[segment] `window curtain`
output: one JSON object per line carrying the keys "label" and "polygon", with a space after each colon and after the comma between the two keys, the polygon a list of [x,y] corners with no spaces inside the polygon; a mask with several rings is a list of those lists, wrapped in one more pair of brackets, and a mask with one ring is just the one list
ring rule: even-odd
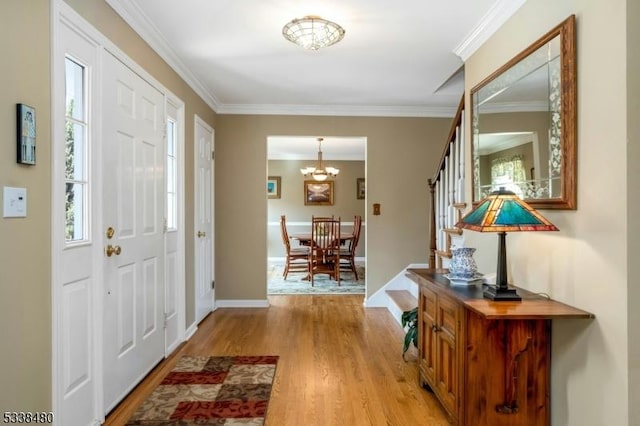
{"label": "window curtain", "polygon": [[526,180],[526,173],[523,162],[522,157],[518,155],[511,157],[503,157],[492,160],[491,165],[491,181],[494,189],[498,189],[500,187],[510,190],[521,196],[522,192],[518,184],[523,184]]}

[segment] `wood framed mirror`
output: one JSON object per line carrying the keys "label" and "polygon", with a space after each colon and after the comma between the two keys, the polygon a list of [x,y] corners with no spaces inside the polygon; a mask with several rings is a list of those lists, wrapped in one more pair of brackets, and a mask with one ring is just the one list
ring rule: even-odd
{"label": "wood framed mirror", "polygon": [[473,202],[476,203],[493,191],[503,187],[513,191],[535,208],[576,210],[577,168],[576,137],[577,129],[575,19],[572,15],[473,88],[471,94],[472,160],[472,180]]}

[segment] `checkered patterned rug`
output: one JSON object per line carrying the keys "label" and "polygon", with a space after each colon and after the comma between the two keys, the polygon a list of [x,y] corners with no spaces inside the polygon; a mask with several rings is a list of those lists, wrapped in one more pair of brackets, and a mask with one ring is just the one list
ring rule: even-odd
{"label": "checkered patterned rug", "polygon": [[172,425],[188,426],[195,425],[263,425],[273,383],[278,356],[227,356],[217,357],[195,356],[183,356],[172,370],[132,416],[127,425],[143,425],[147,426]]}

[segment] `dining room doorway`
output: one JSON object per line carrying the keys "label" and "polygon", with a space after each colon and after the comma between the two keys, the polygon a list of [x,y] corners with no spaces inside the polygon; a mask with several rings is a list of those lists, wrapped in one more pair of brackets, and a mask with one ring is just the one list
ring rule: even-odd
{"label": "dining room doorway", "polygon": [[[348,293],[365,294],[366,284],[366,137],[288,136],[274,136],[267,137],[267,261],[267,294],[325,294]],[[285,215],[291,248],[300,248],[300,241],[296,236],[310,233],[312,216],[331,216],[341,219],[341,233],[352,233],[356,224],[356,215],[362,218],[360,237],[355,248],[355,260],[358,276],[352,272],[342,271],[340,284],[326,276],[317,276],[313,288],[307,279],[305,271],[293,270],[284,278],[286,250],[281,231],[280,217]],[[321,182],[302,174],[301,169],[309,167],[318,168],[320,159],[325,168],[332,167],[339,170],[338,175]],[[312,189],[319,186],[323,194],[319,198],[310,196]]]}

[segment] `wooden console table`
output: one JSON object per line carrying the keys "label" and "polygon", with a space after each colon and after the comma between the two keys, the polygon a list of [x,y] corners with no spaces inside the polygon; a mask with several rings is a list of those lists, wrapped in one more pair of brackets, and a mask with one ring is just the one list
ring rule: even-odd
{"label": "wooden console table", "polygon": [[429,387],[442,403],[454,425],[485,426],[550,425],[550,412],[551,320],[562,318],[594,318],[593,314],[518,288],[522,302],[495,302],[483,298],[481,286],[451,286],[443,274],[447,270],[421,269],[409,269],[406,275],[420,285],[418,330],[419,338],[419,378],[421,385]]}

